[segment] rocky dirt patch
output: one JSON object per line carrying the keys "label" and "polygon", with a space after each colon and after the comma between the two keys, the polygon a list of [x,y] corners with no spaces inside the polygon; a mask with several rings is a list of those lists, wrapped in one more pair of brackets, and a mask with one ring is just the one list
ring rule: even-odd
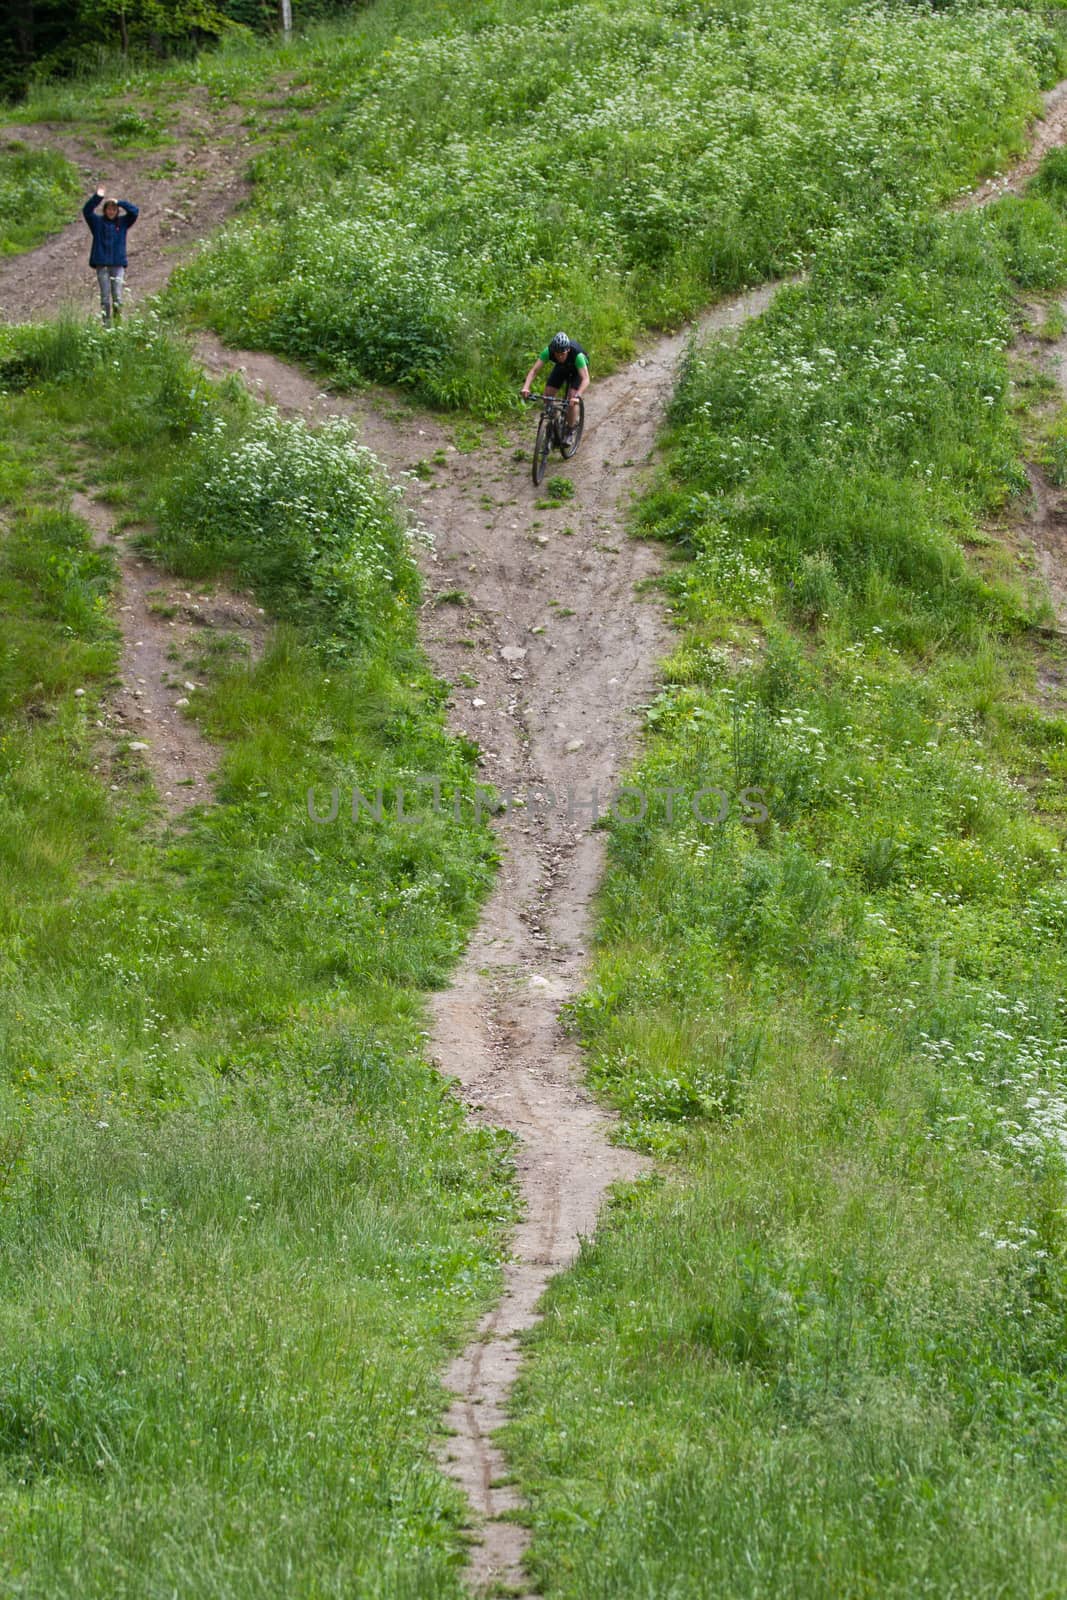
{"label": "rocky dirt patch", "polygon": [[80,492],[72,496],[71,509],[91,525],[95,543],[112,551],[122,581],[114,607],[123,638],[119,682],[101,719],[114,751],[133,751],[148,768],[168,819],[174,820],[191,807],[213,799],[211,776],[219,761],[220,749],[203,736],[194,718],[196,696],[203,686],[195,677],[195,664],[210,643],[254,660],[261,652],[268,632],[265,613],[246,597],[216,588],[188,590],[181,580],[165,577],[116,534],[110,512],[98,502]]}

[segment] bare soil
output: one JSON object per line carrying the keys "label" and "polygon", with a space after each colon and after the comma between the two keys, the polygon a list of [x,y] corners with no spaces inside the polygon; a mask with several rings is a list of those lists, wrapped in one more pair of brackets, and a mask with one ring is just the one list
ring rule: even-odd
{"label": "bare soil", "polygon": [[194,719],[197,692],[204,686],[190,673],[208,645],[228,641],[239,656],[252,660],[261,652],[267,633],[266,614],[246,597],[215,588],[187,590],[181,580],[162,576],[150,562],[136,553],[114,529],[112,516],[101,503],[78,491],[72,498],[71,509],[90,524],[96,545],[111,549],[122,581],[116,609],[123,640],[118,688],[109,698],[101,721],[112,760],[131,749],[143,759],[170,821],[192,807],[213,800],[211,777],[219,758],[218,747],[205,738]]}
{"label": "bare soil", "polygon": [[[1067,484],[1060,483],[1051,465],[1035,458],[1044,455],[1039,443],[1032,442],[1026,468],[1029,494],[1014,498],[989,528],[1001,561],[1009,557],[1012,577],[1028,587],[1034,604],[1046,602],[1050,613],[1046,624],[1034,632],[1034,663],[1037,699],[1047,714],[1062,717],[1067,709]],[[1067,334],[1050,338],[1041,331],[1051,310],[1067,323],[1067,298],[1026,305],[1028,321],[1013,341],[1016,381],[1035,370],[1054,385],[1050,394],[1028,405],[1028,417],[1039,426],[1054,422],[1067,404]]]}
{"label": "bare soil", "polygon": [[1033,567],[1040,575],[1043,587],[1051,600],[1055,616],[1054,626],[1067,638],[1067,490],[1052,483],[1041,466],[1030,462],[1026,470],[1032,496],[1024,514],[1015,531],[1024,552],[1029,548]]}
{"label": "bare soil", "polygon": [[[1067,485],[1055,483],[1041,466],[1031,463],[1027,469],[1034,500],[1024,529],[1033,545],[1038,567],[1055,611],[1055,625],[1067,638]],[[1055,406],[1057,410],[1067,405],[1067,333],[1051,342],[1030,341],[1028,355],[1031,362],[1054,378],[1057,388]],[[1059,299],[1056,308],[1067,321],[1067,299]]]}

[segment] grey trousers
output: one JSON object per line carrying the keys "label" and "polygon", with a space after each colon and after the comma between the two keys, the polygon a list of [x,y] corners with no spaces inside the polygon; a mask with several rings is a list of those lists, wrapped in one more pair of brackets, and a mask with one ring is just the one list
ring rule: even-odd
{"label": "grey trousers", "polygon": [[106,266],[95,268],[99,286],[102,313],[106,321],[110,318],[113,305],[116,311],[121,311],[123,296],[125,274],[126,268],[118,266]]}

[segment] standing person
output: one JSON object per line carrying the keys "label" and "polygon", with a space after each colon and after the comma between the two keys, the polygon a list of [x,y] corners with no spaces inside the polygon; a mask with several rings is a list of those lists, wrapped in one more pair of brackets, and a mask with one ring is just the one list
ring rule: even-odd
{"label": "standing person", "polygon": [[544,365],[551,360],[553,365],[545,386],[544,395],[552,397],[565,385],[569,394],[568,419],[568,438],[578,423],[578,398],[588,387],[590,376],[587,356],[580,345],[562,331],[553,336],[528,373],[522,387],[523,398],[528,398],[531,384]]}
{"label": "standing person", "polygon": [[[139,208],[127,201],[105,196],[105,190],[99,187],[82,208],[85,220],[92,234],[90,266],[96,270],[100,294],[102,316],[105,327],[121,319],[124,284],[127,265],[127,233],[139,215]],[[104,205],[102,215],[96,213],[102,200]]]}

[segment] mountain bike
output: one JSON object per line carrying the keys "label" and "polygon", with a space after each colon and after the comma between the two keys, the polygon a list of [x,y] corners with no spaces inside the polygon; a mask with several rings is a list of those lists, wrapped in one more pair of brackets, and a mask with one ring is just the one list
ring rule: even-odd
{"label": "mountain bike", "polygon": [[541,410],[532,461],[532,475],[534,484],[539,486],[544,476],[550,451],[553,447],[558,448],[564,460],[572,458],[578,449],[584,426],[584,402],[581,396],[577,397],[578,416],[575,428],[568,431],[567,418],[571,397],[568,389],[562,395],[550,397],[530,395],[526,398],[528,403],[541,405]]}

